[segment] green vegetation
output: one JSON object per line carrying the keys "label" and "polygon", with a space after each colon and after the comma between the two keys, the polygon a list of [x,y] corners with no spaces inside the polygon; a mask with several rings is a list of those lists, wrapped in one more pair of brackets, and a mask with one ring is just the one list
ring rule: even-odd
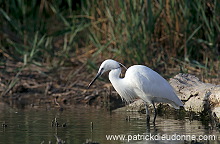
{"label": "green vegetation", "polygon": [[105,0],[81,0],[77,4],[73,1],[69,0],[65,1],[51,0],[32,1],[24,0],[10,0],[6,1],[0,0],[0,38],[0,67],[5,68],[8,62],[21,63],[16,70],[20,71],[31,64],[39,67],[54,68],[71,65],[73,61],[79,61],[88,64],[89,69],[93,67],[95,62],[100,62],[107,58],[111,58],[116,59],[127,65],[139,64],[143,64],[166,73],[174,73],[173,68],[177,68],[176,72],[194,72],[205,78],[210,77],[219,78],[220,62],[220,1],[216,0],[180,0],[176,1],[168,0],[160,0],[156,1],[150,0],[138,0],[140,1],[126,0],[113,1]]}

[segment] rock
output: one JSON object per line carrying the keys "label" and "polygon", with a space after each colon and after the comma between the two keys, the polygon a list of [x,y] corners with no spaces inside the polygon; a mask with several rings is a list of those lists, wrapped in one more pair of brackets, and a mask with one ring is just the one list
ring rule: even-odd
{"label": "rock", "polygon": [[198,113],[205,112],[207,111],[211,113],[211,116],[216,115],[216,116],[220,121],[220,111],[219,113],[220,105],[220,85],[217,85],[206,83],[201,82],[198,78],[192,75],[188,74],[181,74],[181,73],[172,78],[171,77],[170,83],[176,91],[179,97],[184,103],[184,107],[186,111],[192,111]]}
{"label": "rock", "polygon": [[115,110],[113,111],[141,111],[144,107],[145,109],[145,104],[143,100],[141,99],[137,99],[137,100],[131,103],[130,104],[123,107],[118,108]]}
{"label": "rock", "polygon": [[[173,88],[175,89],[176,93],[181,100],[183,101],[185,110],[188,111],[192,111],[196,113],[208,112],[213,119],[217,118],[218,124],[220,121],[220,85],[217,85],[206,83],[201,82],[196,76],[188,74],[183,74],[181,73],[170,79],[170,83]],[[142,111],[140,110],[144,108],[144,102],[140,99],[124,107],[117,109],[117,111],[125,111],[123,110],[132,111]]]}

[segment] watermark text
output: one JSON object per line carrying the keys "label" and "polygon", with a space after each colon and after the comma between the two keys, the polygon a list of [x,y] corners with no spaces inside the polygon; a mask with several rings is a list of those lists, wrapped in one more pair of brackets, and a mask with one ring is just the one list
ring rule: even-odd
{"label": "watermark text", "polygon": [[127,135],[122,134],[118,135],[106,135],[106,140],[110,140],[117,141],[115,140],[124,141],[144,141],[142,140],[149,141],[171,141],[184,140],[189,141],[196,140],[200,141],[203,140],[208,141],[213,140],[213,141],[217,140],[217,136],[215,135],[191,135],[175,134],[154,134],[148,133],[150,134],[145,134]]}

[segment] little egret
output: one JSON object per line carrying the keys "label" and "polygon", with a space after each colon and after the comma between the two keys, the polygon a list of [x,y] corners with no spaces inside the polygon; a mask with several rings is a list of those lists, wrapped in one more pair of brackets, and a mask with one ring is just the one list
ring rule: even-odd
{"label": "little egret", "polygon": [[121,98],[127,102],[131,102],[132,101],[136,98],[138,97],[142,99],[145,103],[146,109],[147,121],[149,124],[150,118],[148,108],[148,104],[152,104],[154,108],[154,116],[153,123],[155,123],[157,113],[156,110],[155,106],[155,102],[162,102],[171,104],[175,109],[179,109],[183,104],[179,98],[178,98],[170,84],[161,76],[156,72],[149,68],[143,65],[135,65],[128,68],[125,74],[124,78],[120,78],[121,70],[121,66],[126,67],[122,64],[114,60],[108,59],[103,62],[100,67],[96,76],[91,82],[88,87],[88,88],[94,83],[96,79],[104,73],[104,72],[109,71],[109,79],[115,89],[121,97]]}

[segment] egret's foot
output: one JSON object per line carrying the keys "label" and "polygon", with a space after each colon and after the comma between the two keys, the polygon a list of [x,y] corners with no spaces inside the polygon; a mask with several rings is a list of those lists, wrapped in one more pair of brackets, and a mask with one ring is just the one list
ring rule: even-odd
{"label": "egret's foot", "polygon": [[153,122],[154,126],[155,124],[157,114],[155,110],[155,112]]}
{"label": "egret's foot", "polygon": [[155,123],[156,117],[154,117],[153,124],[155,127]]}
{"label": "egret's foot", "polygon": [[151,123],[150,122],[150,116],[148,115],[147,114],[146,119],[147,124]]}
{"label": "egret's foot", "polygon": [[157,111],[154,103],[152,103],[154,108],[154,116],[153,123],[155,126],[155,123],[157,115]]}

